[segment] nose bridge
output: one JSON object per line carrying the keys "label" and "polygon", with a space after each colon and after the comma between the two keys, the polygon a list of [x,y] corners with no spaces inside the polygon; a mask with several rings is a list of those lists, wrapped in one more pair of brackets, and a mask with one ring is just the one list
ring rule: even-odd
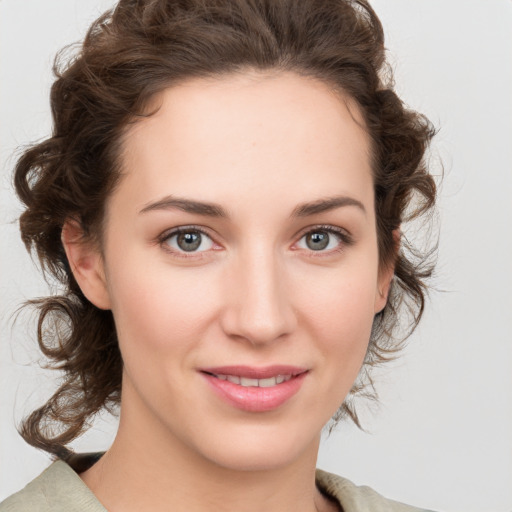
{"label": "nose bridge", "polygon": [[263,240],[254,240],[240,251],[233,266],[228,293],[232,293],[226,317],[225,329],[229,334],[245,338],[253,344],[262,344],[269,343],[289,333],[294,329],[296,321],[287,287],[283,265],[274,247]]}

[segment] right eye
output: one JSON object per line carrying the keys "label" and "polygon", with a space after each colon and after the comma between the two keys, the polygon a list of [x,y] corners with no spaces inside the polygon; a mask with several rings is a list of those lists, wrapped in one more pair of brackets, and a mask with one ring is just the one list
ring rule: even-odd
{"label": "right eye", "polygon": [[172,252],[182,253],[193,253],[204,252],[212,249],[214,242],[205,232],[196,228],[177,228],[165,234],[161,239],[161,243],[167,245]]}

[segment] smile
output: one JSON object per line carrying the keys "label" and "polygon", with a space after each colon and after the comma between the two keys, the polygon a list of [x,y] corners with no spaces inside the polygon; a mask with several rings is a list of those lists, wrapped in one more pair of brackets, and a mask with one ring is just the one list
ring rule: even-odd
{"label": "smile", "polygon": [[291,400],[299,391],[309,371],[303,368],[280,365],[260,368],[241,366],[234,366],[218,368],[202,369],[200,372],[206,380],[211,390],[227,404],[243,411],[250,412],[268,412],[279,408]]}
{"label": "smile", "polygon": [[244,377],[240,377],[235,375],[231,375],[217,374],[215,377],[222,380],[226,380],[234,384],[240,385],[244,387],[272,387],[282,383],[288,381],[292,378],[292,375],[279,375],[272,377],[261,379],[252,378]]}

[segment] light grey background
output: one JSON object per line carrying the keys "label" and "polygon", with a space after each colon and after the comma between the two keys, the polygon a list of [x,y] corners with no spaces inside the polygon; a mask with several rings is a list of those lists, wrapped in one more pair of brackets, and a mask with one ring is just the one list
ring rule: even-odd
{"label": "light grey background", "polygon": [[[384,24],[399,92],[409,105],[426,113],[441,130],[434,145],[432,164],[438,170],[442,159],[446,174],[440,200],[441,232],[440,257],[436,286],[446,291],[434,294],[423,324],[411,340],[405,356],[380,375],[381,407],[363,414],[369,435],[345,424],[323,444],[318,466],[341,474],[360,484],[370,485],[389,497],[441,511],[508,512],[512,510],[512,69],[512,1],[506,0],[378,0],[373,3]],[[56,51],[69,42],[79,40],[90,23],[113,2],[107,0],[0,0],[0,181],[0,301],[0,500],[17,490],[49,464],[48,458],[25,444],[17,435],[13,424],[47,397],[55,384],[54,376],[37,368],[33,318],[24,314],[12,329],[12,314],[22,300],[47,293],[46,287],[19,240],[15,220],[20,210],[9,184],[15,148],[46,135],[50,127],[48,101],[51,62]],[[106,449],[115,429],[115,422],[103,417],[89,434],[74,445],[79,450]]]}

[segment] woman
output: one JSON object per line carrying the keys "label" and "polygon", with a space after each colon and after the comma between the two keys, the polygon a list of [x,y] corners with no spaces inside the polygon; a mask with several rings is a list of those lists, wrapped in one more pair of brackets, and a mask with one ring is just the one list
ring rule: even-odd
{"label": "woman", "polygon": [[[400,317],[410,332],[423,312],[425,281],[431,271],[410,258],[400,234],[401,222],[428,211],[435,202],[435,185],[422,160],[434,130],[425,118],[404,108],[386,79],[382,26],[370,6],[364,1],[124,1],[92,25],[79,55],[60,70],[52,91],[54,135],[23,153],[15,170],[16,189],[26,208],[20,220],[23,241],[36,250],[44,268],[63,282],[66,293],[39,301],[39,342],[44,354],[66,373],[66,381],[50,400],[26,419],[20,431],[25,440],[59,459],[35,481],[0,505],[0,510],[291,510],[302,511],[415,510],[315,468],[321,429],[330,421],[348,417],[358,422],[353,399],[372,390],[370,368],[391,358],[401,347],[394,334]],[[116,440],[105,454],[74,454],[66,446],[86,429],[88,420],[101,410],[119,406],[120,418]]]}

